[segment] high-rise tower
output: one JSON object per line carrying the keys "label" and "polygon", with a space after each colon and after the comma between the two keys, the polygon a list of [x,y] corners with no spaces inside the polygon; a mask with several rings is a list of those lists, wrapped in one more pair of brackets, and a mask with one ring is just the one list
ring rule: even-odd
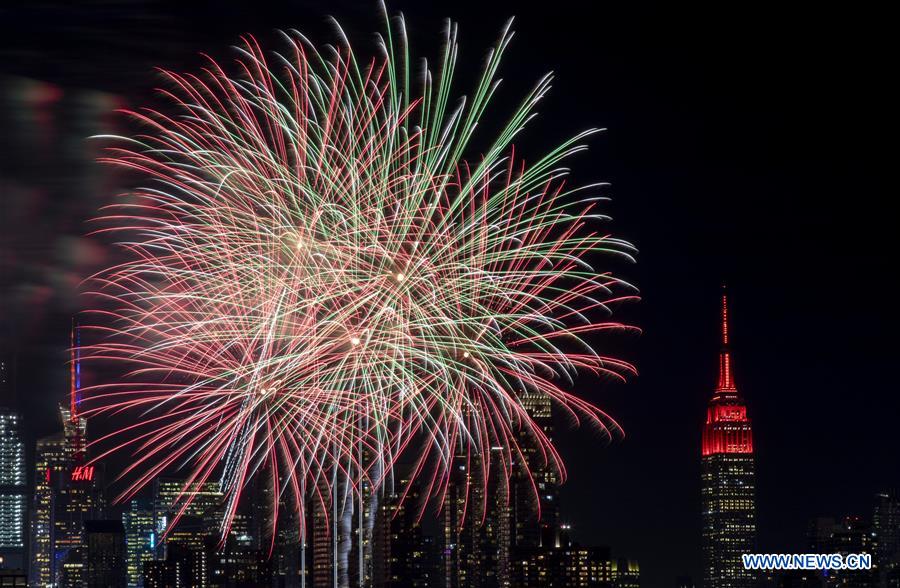
{"label": "high-rise tower", "polygon": [[102,518],[103,504],[99,466],[90,464],[86,452],[86,419],[78,414],[81,389],[78,330],[73,321],[71,336],[72,349],[71,354],[69,397],[59,408],[63,432],[37,440],[35,456],[35,470],[33,504],[31,514],[31,547],[30,584],[42,586],[61,584],[68,565],[76,566],[81,554],[84,521]]}
{"label": "high-rise tower", "polygon": [[6,567],[24,568],[26,507],[27,507],[27,493],[24,437],[21,416],[16,412],[0,406],[0,558]]}
{"label": "high-rise tower", "polygon": [[27,496],[24,430],[21,415],[11,406],[4,406],[5,402],[12,402],[12,363],[0,355],[0,560],[0,565],[9,568],[25,568],[25,527]]}
{"label": "high-rise tower", "polygon": [[722,346],[719,357],[719,378],[715,391],[708,404],[707,415],[702,435],[702,492],[704,588],[749,588],[753,583],[753,573],[743,568],[741,554],[754,552],[756,535],[755,494],[755,475],[752,431],[745,404],[734,382],[732,357],[729,342],[727,295],[722,291]]}

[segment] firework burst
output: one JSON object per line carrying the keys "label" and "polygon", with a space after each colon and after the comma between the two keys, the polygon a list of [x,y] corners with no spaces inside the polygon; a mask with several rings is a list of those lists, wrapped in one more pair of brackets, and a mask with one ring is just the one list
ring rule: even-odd
{"label": "firework burst", "polygon": [[528,165],[517,159],[512,143],[550,86],[550,76],[542,77],[480,156],[472,158],[470,140],[499,84],[496,71],[512,36],[508,26],[489,55],[473,92],[453,102],[451,89],[457,54],[455,25],[448,25],[439,67],[413,74],[401,18],[380,37],[380,51],[370,60],[360,61],[343,34],[337,47],[319,50],[296,31],[282,33],[287,51],[269,54],[248,36],[230,73],[211,59],[199,75],[163,72],[170,109],[129,111],[143,131],[129,138],[115,137],[105,161],[138,172],[145,186],[105,209],[98,232],[114,233],[126,260],[92,278],[91,294],[102,299],[88,318],[97,343],[82,348],[84,359],[124,366],[122,379],[85,389],[82,415],[137,414],[97,444],[111,443],[96,459],[115,451],[133,451],[123,500],[169,469],[187,469],[186,486],[213,480],[220,482],[227,502],[221,530],[228,531],[243,491],[255,476],[265,475],[273,490],[273,509],[286,502],[301,513],[309,496],[325,486],[384,488],[402,455],[412,460],[412,473],[441,504],[455,459],[465,455],[476,484],[486,488],[492,477],[508,481],[516,463],[525,466],[523,443],[537,448],[546,466],[565,474],[557,451],[523,406],[525,394],[538,394],[610,435],[619,427],[594,405],[565,391],[578,371],[621,376],[631,365],[596,353],[584,338],[590,332],[627,328],[609,319],[609,305],[635,295],[628,285],[588,264],[606,253],[630,258],[630,245],[599,231],[597,186],[568,188],[562,161],[579,150],[590,131],[577,135]]}

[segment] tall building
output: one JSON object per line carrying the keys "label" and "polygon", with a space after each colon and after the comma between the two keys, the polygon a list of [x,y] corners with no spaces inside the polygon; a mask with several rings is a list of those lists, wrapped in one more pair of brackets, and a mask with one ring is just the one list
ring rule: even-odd
{"label": "tall building", "polygon": [[[848,516],[839,520],[829,517],[819,517],[812,520],[808,527],[807,539],[810,552],[827,554],[840,553],[845,555],[851,553],[868,553],[874,556],[874,567],[870,570],[830,570],[826,572],[817,572],[818,581],[826,588],[873,588],[878,585],[880,567],[877,548],[878,546],[877,535],[872,524],[857,516]],[[778,574],[776,579],[780,582],[797,580],[792,575]]]}
{"label": "tall building", "polygon": [[25,447],[21,416],[17,412],[0,406],[0,559],[3,563],[0,567],[25,569],[25,531],[27,507],[27,496]]}
{"label": "tall building", "polygon": [[35,455],[35,474],[31,526],[31,561],[29,569],[30,585],[35,586],[50,586],[55,580],[56,562],[54,556],[56,497],[55,486],[68,468],[68,459],[64,437],[61,433],[37,440]]}
{"label": "tall building", "polygon": [[[251,588],[273,586],[273,575],[272,562],[266,551],[239,546],[235,538],[231,535],[227,540],[224,546],[219,547],[215,538],[208,538],[207,547],[204,554],[208,562],[209,574],[208,587],[213,588]],[[189,583],[190,586],[198,586],[194,583]]]}
{"label": "tall building", "polygon": [[374,553],[374,527],[378,506],[378,501],[367,484],[360,486],[359,492],[348,490],[344,477],[337,477],[332,469],[332,483],[328,484],[324,478],[319,480],[314,491],[309,495],[307,504],[309,521],[307,527],[309,534],[304,550],[301,575],[308,575],[307,585],[313,588],[347,588],[351,586],[365,588],[372,586],[375,568]]}
{"label": "tall building", "polygon": [[425,588],[438,585],[437,568],[435,564],[437,549],[423,531],[419,516],[425,501],[420,483],[405,479],[400,481],[397,491],[387,492],[378,508],[374,537],[374,563],[373,588]]}
{"label": "tall building", "polygon": [[[876,547],[876,537],[871,523],[858,516],[846,516],[834,525],[829,547],[829,553],[840,553],[844,555],[852,553],[861,553],[874,554]],[[869,570],[841,570],[831,571],[825,579],[825,586],[832,588],[874,588],[878,582],[878,573],[877,567]]]}
{"label": "tall building", "polygon": [[[103,502],[96,465],[85,465],[81,460],[85,458],[78,448],[83,439],[84,426],[74,426],[69,425],[62,433],[39,439],[36,446],[34,499],[31,524],[31,566],[29,571],[32,585],[47,586],[61,583],[65,563],[77,559],[69,553],[81,547],[84,521],[102,516]],[[71,416],[67,407],[61,407],[60,412],[64,424],[71,421]],[[76,422],[84,420],[80,417],[76,417]]]}
{"label": "tall building", "polygon": [[150,505],[138,500],[133,500],[128,511],[124,512],[122,518],[125,532],[127,584],[129,588],[143,588],[143,570],[146,562],[154,559],[156,537],[153,510]]}
{"label": "tall building", "polygon": [[879,587],[884,588],[900,585],[900,496],[895,492],[881,492],[876,495],[876,501],[873,519],[873,527],[876,543],[875,552],[879,575]]}
{"label": "tall building", "polygon": [[0,568],[25,568],[25,549],[27,501],[26,463],[24,433],[22,417],[14,408],[14,392],[13,361],[5,356],[0,355],[0,562]]}
{"label": "tall building", "polygon": [[742,565],[741,554],[754,552],[756,539],[755,488],[755,473],[752,431],[745,402],[738,392],[733,376],[732,355],[729,344],[727,296],[722,292],[722,345],[719,357],[719,378],[715,391],[708,405],[706,421],[702,433],[702,508],[703,530],[702,540],[704,588],[751,588],[754,582],[754,575]]}
{"label": "tall building", "polygon": [[816,517],[809,522],[807,529],[807,547],[811,553],[815,553],[826,554],[835,552],[834,538],[834,534],[837,523],[833,517]]}
{"label": "tall building", "polygon": [[[544,546],[549,547],[558,544],[556,534],[560,524],[559,515],[559,487],[560,483],[558,471],[550,465],[527,431],[522,430],[519,434],[523,457],[530,471],[530,477],[523,467],[517,467],[514,473],[512,506],[513,542],[515,548],[528,549]],[[523,407],[534,423],[548,439],[552,440],[553,434],[552,402],[548,394],[537,391],[525,391],[520,394]]]}
{"label": "tall building", "polygon": [[335,528],[331,514],[332,493],[326,480],[320,479],[316,486],[316,491],[312,492],[309,501],[309,531],[308,549],[310,553],[310,583],[313,588],[330,588],[337,585],[335,541]]}
{"label": "tall building", "polygon": [[[493,448],[489,455],[470,458],[464,453],[457,455],[443,508],[442,558],[446,588],[507,588],[515,584],[514,576],[522,576],[520,561],[545,560],[545,554],[560,546],[559,527],[559,474],[535,440],[536,433],[553,440],[552,398],[541,391],[519,390],[519,399],[531,422],[520,427],[517,434],[521,457],[513,463],[510,478],[506,480],[501,447]],[[473,472],[480,472],[480,459],[492,459],[491,475],[486,488],[479,479],[473,478]],[[565,569],[561,562],[557,567]]]}
{"label": "tall building", "polygon": [[640,588],[640,568],[638,562],[632,559],[618,558],[611,561],[611,574],[614,588]]}
{"label": "tall building", "polygon": [[165,537],[165,541],[161,542],[157,539],[157,559],[166,559],[166,550],[170,544],[177,543],[191,550],[202,550],[208,535],[218,535],[223,495],[218,481],[194,482],[173,478],[156,478],[154,482],[153,516],[156,538]]}
{"label": "tall building", "polygon": [[180,572],[179,563],[175,561],[163,560],[152,560],[144,563],[143,574],[143,582],[144,588],[169,588],[180,585]]}
{"label": "tall building", "polygon": [[83,562],[82,575],[84,588],[126,588],[126,551],[125,530],[121,521],[115,520],[86,520],[83,524]]}
{"label": "tall building", "polygon": [[519,550],[513,564],[511,584],[512,588],[613,588],[619,586],[623,588],[639,588],[639,570],[636,562],[632,560],[612,560],[608,547],[586,547],[570,542],[568,538],[568,529],[565,525],[553,544]]}
{"label": "tall building", "polygon": [[85,418],[80,416],[82,378],[81,365],[81,349],[80,329],[73,318],[70,334],[70,384],[68,409],[62,408],[64,431],[75,465],[82,465],[86,462],[85,448],[86,444],[87,422]]}
{"label": "tall building", "polygon": [[78,552],[81,547],[85,520],[102,518],[104,505],[100,480],[100,467],[90,463],[86,454],[87,430],[86,419],[79,414],[81,387],[81,370],[77,347],[77,329],[73,327],[69,400],[59,408],[63,432],[38,440],[35,453],[34,490],[31,518],[31,564],[29,570],[30,583],[35,586],[49,586],[75,582],[83,559]]}
{"label": "tall building", "polygon": [[456,455],[443,508],[442,548],[445,588],[496,588],[508,585],[509,523],[509,508],[505,501],[506,494],[498,488],[496,479],[489,479],[487,493],[477,476],[480,466],[476,460],[483,459],[480,455],[469,458],[463,452]]}

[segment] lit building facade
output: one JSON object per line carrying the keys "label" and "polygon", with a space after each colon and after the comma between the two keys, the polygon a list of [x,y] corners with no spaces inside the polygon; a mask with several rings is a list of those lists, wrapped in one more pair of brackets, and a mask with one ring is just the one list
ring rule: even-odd
{"label": "lit building facade", "polygon": [[722,347],[719,357],[719,375],[718,384],[707,408],[707,416],[702,435],[702,506],[703,528],[702,541],[704,588],[751,588],[755,576],[742,565],[742,554],[754,552],[756,543],[755,476],[752,429],[746,406],[736,387],[733,377],[732,355],[729,344],[727,297],[722,293]]}
{"label": "lit building facade", "polygon": [[65,583],[77,582],[83,554],[78,553],[82,547],[84,521],[91,519],[102,519],[104,507],[100,467],[90,463],[86,454],[87,430],[86,419],[79,414],[81,382],[81,371],[77,348],[77,330],[73,328],[72,335],[71,382],[68,402],[60,407],[60,416],[63,429],[61,433],[40,439],[36,444],[33,501],[31,513],[31,545],[29,579],[31,586],[60,586]]}
{"label": "lit building facade", "polygon": [[611,588],[620,586],[624,588],[639,588],[639,570],[636,562],[632,560],[611,560],[609,547],[587,547],[569,543],[567,529],[563,528],[563,532],[558,534],[556,544],[521,550],[513,561],[511,588]]}
{"label": "lit building facade", "polygon": [[[876,536],[872,524],[868,521],[858,516],[846,516],[835,526],[832,537],[832,544],[833,552],[845,555],[853,553],[860,553],[875,554],[877,545]],[[878,583],[878,562],[876,558],[874,569],[866,570],[838,570],[831,573],[826,580],[826,586],[840,588],[875,588]]]}
{"label": "lit building facade", "polygon": [[55,563],[53,553],[55,530],[55,518],[56,494],[53,480],[58,480],[68,468],[68,457],[64,437],[62,433],[37,440],[35,456],[35,486],[31,525],[31,561],[29,572],[31,585],[42,587],[51,585],[55,578]]}
{"label": "lit building facade", "polygon": [[[550,559],[554,560],[552,573],[558,576],[566,569],[579,567],[573,563],[570,567],[561,561],[559,526],[559,472],[541,451],[533,436],[538,432],[552,441],[553,431],[552,399],[541,391],[519,390],[519,398],[536,432],[523,425],[518,432],[521,460],[514,463],[509,481],[502,474],[504,468],[492,467],[486,491],[480,479],[473,479],[473,472],[480,472],[482,456],[468,457],[464,452],[456,456],[447,493],[443,504],[442,571],[446,588],[507,588],[523,581],[534,581],[529,571],[546,576]],[[488,458],[498,464],[503,462],[502,448],[493,448]]]}
{"label": "lit building facade", "polygon": [[[98,483],[97,466],[86,466],[75,460],[81,455],[77,449],[83,440],[83,426],[65,428],[63,433],[43,438],[37,441],[35,457],[35,486],[31,525],[31,555],[30,582],[37,587],[61,583],[64,563],[74,561],[69,552],[80,549],[84,520],[100,518],[103,508],[103,502]],[[64,406],[60,411],[64,423],[71,417],[69,412]],[[73,442],[72,432],[79,436]]]}
{"label": "lit building facade", "polygon": [[425,505],[420,484],[403,478],[398,484],[397,491],[386,493],[378,508],[374,533],[374,554],[373,587],[378,588],[425,588],[438,585],[436,558],[437,548],[424,533],[419,519],[420,509]]}
{"label": "lit building facade", "polygon": [[1,567],[25,569],[25,531],[27,508],[27,496],[25,447],[21,416],[15,411],[0,407],[0,557],[3,563]]}
{"label": "lit building facade", "polygon": [[[318,481],[315,490],[308,495],[306,509],[308,534],[302,550],[298,577],[305,579],[306,585],[316,588],[343,588],[354,587],[367,588],[373,586],[376,571],[375,552],[375,526],[378,515],[380,496],[374,495],[368,482],[364,482],[354,491],[347,490],[347,479],[338,477],[333,468],[329,473],[331,484],[323,477]],[[360,459],[367,458],[364,451]]]}
{"label": "lit building facade", "polygon": [[169,588],[180,585],[180,570],[179,563],[175,561],[161,560],[152,560],[144,563],[143,574],[143,582],[144,588]]}
{"label": "lit building facade", "polygon": [[97,518],[103,514],[103,500],[97,484],[95,467],[78,465],[74,462],[72,448],[63,434],[42,438],[37,444],[35,462],[35,488],[31,527],[31,565],[30,574],[34,585],[47,586],[61,581],[60,576],[71,551],[81,547],[84,520]]}
{"label": "lit building facade", "polygon": [[[208,563],[208,587],[215,588],[269,587],[273,585],[273,576],[272,561],[265,551],[252,549],[239,546],[233,536],[227,540],[225,545],[220,548],[215,539],[209,538],[204,555]],[[196,583],[185,583],[191,586],[201,586]]]}
{"label": "lit building facade", "polygon": [[501,485],[506,482],[499,479],[498,468],[492,468],[487,490],[472,473],[480,472],[479,455],[471,458],[472,466],[466,455],[461,453],[456,456],[443,508],[442,546],[444,582],[445,588],[500,588],[510,586],[510,572],[514,524],[512,507],[507,498],[509,492]]}
{"label": "lit building facade", "polygon": [[[513,496],[512,502],[513,540],[515,548],[531,549],[543,546],[548,547],[556,545],[558,540],[556,534],[560,524],[559,511],[559,488],[560,482],[558,470],[548,463],[529,433],[523,430],[520,434],[519,442],[531,476],[522,467],[518,467],[514,473]],[[534,423],[548,440],[553,441],[552,401],[546,393],[535,391],[523,391],[520,396],[523,407]]]}
{"label": "lit building facade", "polygon": [[640,588],[640,567],[638,561],[631,559],[619,558],[612,560],[610,573],[611,573],[613,588]]}
{"label": "lit building facade", "polygon": [[145,563],[154,558],[156,537],[153,510],[150,505],[137,500],[133,500],[128,511],[124,512],[122,517],[125,533],[127,587],[132,588],[141,588],[143,584],[143,572]]}
{"label": "lit building facade", "polygon": [[[217,481],[195,482],[188,484],[185,480],[173,478],[157,478],[154,482],[153,516],[157,545],[155,554],[157,559],[166,559],[166,547],[173,543],[177,543],[191,550],[202,550],[208,535],[218,535],[223,494]],[[163,536],[165,541],[159,541]]]}
{"label": "lit building facade", "polygon": [[873,528],[876,543],[875,547],[876,559],[879,575],[879,587],[884,588],[900,588],[900,495],[894,491],[877,493],[873,519]]}

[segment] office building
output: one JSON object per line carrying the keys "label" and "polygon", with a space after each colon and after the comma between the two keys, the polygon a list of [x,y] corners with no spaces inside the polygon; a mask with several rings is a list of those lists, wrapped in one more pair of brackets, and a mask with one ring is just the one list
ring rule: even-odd
{"label": "office building", "polygon": [[877,493],[873,519],[873,528],[875,543],[875,553],[879,576],[879,587],[888,588],[891,581],[895,584],[900,583],[900,496],[894,491]]}
{"label": "office building", "polygon": [[5,568],[25,568],[25,551],[27,508],[27,490],[24,434],[21,415],[13,410],[0,406],[0,557]]}
{"label": "office building", "polygon": [[83,525],[83,544],[82,548],[83,564],[83,588],[124,588],[127,582],[126,563],[126,548],[125,529],[121,521],[115,520],[84,520]]}
{"label": "office building", "polygon": [[755,473],[752,430],[745,403],[736,386],[733,374],[732,354],[730,350],[727,296],[723,292],[721,329],[722,345],[719,356],[719,373],[718,384],[709,402],[702,437],[701,471],[703,581],[704,588],[751,588],[754,582],[754,572],[744,569],[741,554],[754,553],[756,544]]}
{"label": "office building", "polygon": [[154,559],[156,536],[152,505],[139,500],[131,500],[130,509],[123,513],[122,520],[125,531],[126,551],[126,571],[128,588],[143,588],[143,572],[145,563]]}

